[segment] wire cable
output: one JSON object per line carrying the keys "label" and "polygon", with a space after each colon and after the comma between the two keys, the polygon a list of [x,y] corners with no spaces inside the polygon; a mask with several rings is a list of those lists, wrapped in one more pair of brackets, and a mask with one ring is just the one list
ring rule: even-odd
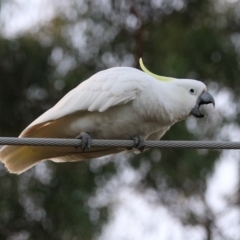
{"label": "wire cable", "polygon": [[[163,149],[170,148],[174,148],[197,149],[240,149],[240,142],[216,141],[165,141],[159,140],[161,141],[145,141],[145,148],[159,148]],[[22,138],[4,137],[0,137],[0,145],[16,145],[39,146],[61,146],[63,147],[72,146],[74,147],[81,146],[81,139],[74,139],[52,138]],[[130,148],[134,146],[134,140],[115,140],[97,139],[93,139],[91,146],[100,147],[124,147],[122,148],[130,147]]]}

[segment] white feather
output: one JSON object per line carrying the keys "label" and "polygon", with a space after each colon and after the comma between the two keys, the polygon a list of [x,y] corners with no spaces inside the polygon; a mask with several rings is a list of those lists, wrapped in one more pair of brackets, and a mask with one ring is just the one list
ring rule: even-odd
{"label": "white feather", "polygon": [[101,71],[94,75],[71,91],[63,98],[52,108],[46,112],[29,125],[29,127],[37,124],[54,120],[73,113],[79,111],[97,111],[101,112],[105,111],[110,107],[118,105],[124,104],[136,98],[137,96],[142,90],[147,88],[150,83],[146,80],[146,76],[150,79],[152,78],[140,71],[132,68],[124,67],[115,67],[117,68],[112,68],[106,71]]}

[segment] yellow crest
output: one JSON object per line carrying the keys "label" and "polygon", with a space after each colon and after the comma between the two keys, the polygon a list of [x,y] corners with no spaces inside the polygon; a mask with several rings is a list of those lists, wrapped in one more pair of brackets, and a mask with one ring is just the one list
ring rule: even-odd
{"label": "yellow crest", "polygon": [[157,79],[161,81],[168,82],[172,81],[173,79],[169,77],[160,76],[155,74],[151,72],[145,67],[143,63],[142,58],[140,58],[139,61],[140,66],[143,71],[148,74]]}

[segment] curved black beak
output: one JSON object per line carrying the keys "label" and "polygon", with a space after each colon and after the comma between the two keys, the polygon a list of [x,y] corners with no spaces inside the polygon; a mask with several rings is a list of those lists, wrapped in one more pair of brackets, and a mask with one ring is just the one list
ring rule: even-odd
{"label": "curved black beak", "polygon": [[204,113],[203,115],[200,111],[200,106],[204,104],[208,104],[212,103],[215,108],[215,103],[214,99],[211,94],[207,92],[203,92],[198,98],[196,104],[192,110],[191,110],[190,114],[198,118],[200,118],[204,117]]}

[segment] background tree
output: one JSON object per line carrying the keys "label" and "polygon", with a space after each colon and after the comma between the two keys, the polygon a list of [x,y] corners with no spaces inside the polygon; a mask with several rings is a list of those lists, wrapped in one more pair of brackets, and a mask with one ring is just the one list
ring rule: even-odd
{"label": "background tree", "polygon": [[[150,70],[158,74],[180,78],[194,78],[204,81],[219,101],[225,98],[225,108],[219,108],[213,113],[212,108],[204,120],[191,118],[187,121],[176,124],[163,138],[171,140],[229,139],[234,130],[238,130],[239,118],[238,96],[240,71],[239,66],[239,2],[229,3],[208,0],[174,1],[114,1],[99,1],[70,2],[64,6],[60,4],[55,6],[56,13],[51,21],[11,38],[6,37],[3,23],[0,39],[0,136],[16,136],[33,120],[59,100],[64,94],[97,71],[110,67],[123,65],[138,67],[138,60],[141,56]],[[104,227],[112,218],[114,210],[112,206],[118,202],[118,193],[126,185],[140,197],[147,198],[154,195],[155,204],[164,206],[186,226],[200,226],[204,231],[202,239],[237,239],[238,235],[230,235],[218,226],[218,217],[206,200],[209,176],[213,174],[218,161],[225,157],[219,151],[173,150],[163,150],[155,149],[140,155],[119,155],[105,159],[74,163],[57,164],[49,162],[39,164],[34,168],[19,176],[8,174],[1,163],[0,168],[0,239],[89,239],[104,236]],[[225,210],[235,207],[239,210],[239,190],[229,200]],[[134,181],[126,182],[116,181],[128,170],[133,173]],[[3,6],[2,12],[9,8]]]}

